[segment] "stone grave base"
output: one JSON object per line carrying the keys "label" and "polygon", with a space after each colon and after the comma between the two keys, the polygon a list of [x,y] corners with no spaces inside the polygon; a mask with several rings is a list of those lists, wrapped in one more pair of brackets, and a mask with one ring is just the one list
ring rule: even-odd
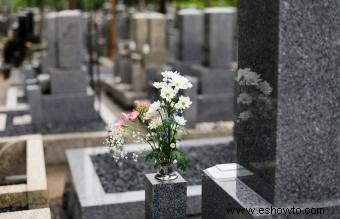
{"label": "stone grave base", "polygon": [[196,64],[183,63],[177,60],[171,60],[170,65],[176,70],[180,72],[185,75],[189,75],[198,78],[199,82],[199,93],[204,95],[217,94],[234,93],[234,88],[236,75],[236,71],[235,71],[230,68],[211,68]]}
{"label": "stone grave base", "polygon": [[[229,219],[227,218],[240,219],[246,218],[253,219],[309,219],[338,218],[340,211],[340,204],[339,200],[329,200],[322,202],[302,203],[286,206],[273,206],[266,200],[236,177],[245,174],[251,177],[252,173],[244,169],[229,169],[221,175],[223,178],[218,178],[212,176],[209,170],[204,170],[202,178],[202,219],[213,219],[217,218],[222,219]],[[244,211],[247,209],[254,209],[254,213],[245,213],[243,214],[235,212],[233,214],[227,211],[227,209],[239,209],[239,211]],[[296,209],[295,214],[291,213],[284,214],[282,209],[292,209],[293,206]],[[318,209],[319,214],[305,214],[305,209],[310,212],[312,211],[316,212],[317,208],[324,208],[322,209]],[[267,214],[263,214],[263,211],[267,211]],[[274,209],[276,207],[276,215]],[[260,210],[261,207],[264,210]]]}
{"label": "stone grave base", "polygon": [[232,70],[211,68],[205,67],[201,65],[195,64],[184,63],[177,60],[171,60],[170,65],[174,68],[172,69],[178,71],[185,75],[188,75],[198,79],[198,87],[197,108],[198,111],[197,116],[197,122],[231,121],[235,119],[235,99],[234,95],[235,89],[235,75],[236,73]]}
{"label": "stone grave base", "polygon": [[94,109],[93,102],[94,104],[94,97],[93,92],[86,94],[59,95],[42,95],[42,101],[43,123],[72,123],[92,121],[97,119],[97,115]]}
{"label": "stone grave base", "polygon": [[197,121],[200,122],[205,122],[228,121],[233,121],[235,117],[234,102],[234,97],[232,93],[228,93],[224,95],[202,95],[198,96],[197,101],[197,111],[198,109],[197,117]]}
{"label": "stone grave base", "polygon": [[142,100],[147,99],[147,92],[135,92],[131,90],[131,85],[126,84],[118,83],[111,79],[106,79],[101,81],[104,90],[116,101],[124,108],[128,109],[133,107],[136,100]]}
{"label": "stone grave base", "polygon": [[30,209],[48,207],[47,186],[44,153],[42,139],[41,135],[29,135],[10,138],[2,138],[0,141],[0,157],[1,161],[0,172],[0,176],[1,180],[5,180],[1,183],[0,190],[0,210],[9,208]]}
{"label": "stone grave base", "polygon": [[[94,218],[99,219],[110,218],[113,216],[118,219],[124,218],[135,219],[143,219],[145,216],[145,208],[144,203],[145,199],[145,195],[143,183],[143,169],[133,171],[133,169],[125,169],[125,176],[131,179],[120,179],[123,182],[119,184],[119,179],[114,180],[117,186],[110,186],[110,182],[107,182],[111,175],[118,174],[113,168],[117,165],[108,153],[108,148],[88,148],[86,149],[70,150],[66,151],[70,174],[70,181],[66,183],[64,198],[64,203],[69,216],[76,219],[90,219]],[[181,149],[190,156],[193,156],[187,168],[192,168],[197,169],[197,165],[201,159],[205,162],[201,168],[220,160],[213,157],[222,155],[223,159],[232,161],[235,160],[235,147],[231,138],[218,138],[214,139],[207,139],[184,141],[180,144]],[[187,188],[187,214],[190,215],[200,214],[201,210],[201,175],[199,169],[197,173],[188,170],[187,174],[194,174],[192,183]],[[148,145],[127,145],[125,149],[129,152],[144,148],[148,149]],[[141,173],[141,184],[132,180],[129,174],[136,174],[136,180],[139,181],[137,175]],[[224,153],[217,153],[209,147],[218,147],[223,149]],[[147,165],[143,160],[133,165],[143,168]],[[109,174],[105,176],[100,172],[110,170]],[[151,164],[150,169],[146,168],[145,171],[150,172],[154,171]],[[199,153],[205,148],[203,147],[208,147],[203,154]],[[129,165],[127,162],[122,165]]]}

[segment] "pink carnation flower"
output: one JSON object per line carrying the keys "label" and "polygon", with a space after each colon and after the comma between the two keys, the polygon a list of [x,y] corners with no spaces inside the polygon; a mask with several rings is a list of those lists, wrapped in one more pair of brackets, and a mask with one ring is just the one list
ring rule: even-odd
{"label": "pink carnation flower", "polygon": [[139,116],[139,112],[135,111],[132,112],[128,115],[129,119],[134,120]]}
{"label": "pink carnation flower", "polygon": [[122,128],[126,123],[127,122],[123,120],[119,120],[114,124],[115,128]]}

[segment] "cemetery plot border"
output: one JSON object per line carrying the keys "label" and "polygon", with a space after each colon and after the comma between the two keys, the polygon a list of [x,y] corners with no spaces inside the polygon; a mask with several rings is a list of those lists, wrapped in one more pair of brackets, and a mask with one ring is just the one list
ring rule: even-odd
{"label": "cemetery plot border", "polygon": [[[24,142],[25,148],[26,158],[21,158],[26,160],[26,183],[20,184],[0,186],[0,208],[4,208],[16,206],[19,207],[28,207],[28,209],[34,208],[45,207],[48,205],[47,188],[47,183],[45,166],[44,153],[43,148],[42,139],[41,135],[29,135],[12,138],[3,138],[0,140],[0,144],[5,145],[9,142]],[[12,144],[11,147],[15,146],[15,144]]]}
{"label": "cemetery plot border", "polygon": [[[64,196],[68,214],[74,218],[98,218],[96,219],[106,218],[115,215],[119,218],[145,218],[145,194],[144,190],[131,191],[115,193],[106,193],[105,191],[91,159],[92,155],[104,154],[109,152],[107,148],[88,148],[86,149],[70,150],[66,152],[69,166],[71,182],[67,183]],[[187,187],[187,214],[190,215],[199,214],[201,211],[201,185],[192,185]],[[210,145],[216,145],[221,144],[226,145],[228,151],[232,154],[236,153],[234,145],[232,143],[232,138],[217,138],[213,139],[207,139],[184,141],[179,147],[202,147]],[[127,151],[135,151],[143,145],[129,145],[125,147]],[[230,159],[234,160],[234,154]]]}

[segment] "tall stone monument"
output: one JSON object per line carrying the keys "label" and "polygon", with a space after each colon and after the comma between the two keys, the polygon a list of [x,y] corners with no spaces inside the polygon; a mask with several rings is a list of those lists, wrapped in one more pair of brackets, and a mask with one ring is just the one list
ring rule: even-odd
{"label": "tall stone monument", "polygon": [[[203,179],[203,218],[230,218],[225,209],[234,207],[239,208],[255,207],[256,211],[248,214],[248,218],[338,218],[340,213],[340,173],[339,169],[340,129],[340,89],[339,85],[340,79],[340,2],[335,0],[323,1],[309,1],[277,0],[273,1],[239,0],[239,68],[250,68],[268,82],[273,89],[267,107],[256,107],[250,110],[259,112],[244,120],[236,122],[235,136],[239,164],[252,173],[240,175],[239,168],[225,171],[223,180],[214,178],[210,172],[206,170]],[[295,208],[295,214],[280,214],[272,208]],[[321,209],[318,215],[312,215],[310,209]],[[261,212],[261,208],[269,209],[268,213]],[[235,213],[232,218],[244,218]],[[229,177],[234,174],[239,177]]]}
{"label": "tall stone monument", "polygon": [[178,12],[179,31],[178,60],[171,60],[175,70],[198,79],[198,113],[197,122],[229,121],[234,119],[235,112],[234,103],[234,84],[235,72],[231,65],[235,60],[235,56],[234,47],[236,43],[235,37],[237,9],[233,7],[216,7],[212,8],[208,8],[202,11],[195,9],[184,9]]}
{"label": "tall stone monument", "polygon": [[92,90],[88,86],[88,80],[86,72],[82,68],[84,41],[84,35],[82,30],[83,24],[82,13],[76,9],[69,11],[62,11],[57,13],[49,14],[47,18],[48,23],[47,27],[48,51],[48,56],[51,60],[48,70],[50,77],[50,93],[42,93],[40,86],[30,86],[27,90],[32,118],[32,122],[35,126],[42,127],[47,126],[49,127],[70,125],[81,126],[87,123],[91,123],[97,120],[97,116],[94,109],[94,95]]}
{"label": "tall stone monument", "polygon": [[178,45],[179,47],[177,59],[186,63],[194,64],[199,64],[202,62],[203,58],[204,28],[204,19],[202,11],[195,9],[183,9],[178,12],[179,34],[179,40]]}
{"label": "tall stone monument", "polygon": [[104,89],[117,101],[125,108],[131,108],[136,100],[143,100],[147,99],[147,84],[145,71],[146,67],[152,64],[159,68],[167,62],[166,37],[166,23],[165,16],[162,14],[154,12],[137,12],[130,15],[130,40],[126,41],[121,40],[117,46],[117,52],[118,56],[115,60],[115,65],[114,80],[103,80]]}

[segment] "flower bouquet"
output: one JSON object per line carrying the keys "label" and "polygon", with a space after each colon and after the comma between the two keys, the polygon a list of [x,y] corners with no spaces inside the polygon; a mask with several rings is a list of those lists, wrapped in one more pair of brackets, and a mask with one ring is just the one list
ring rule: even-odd
{"label": "flower bouquet", "polygon": [[160,91],[160,99],[149,105],[141,102],[136,103],[135,109],[131,113],[127,114],[123,113],[122,118],[113,125],[109,130],[109,136],[106,140],[105,144],[109,146],[113,158],[117,161],[131,157],[137,161],[139,154],[135,153],[129,154],[124,151],[124,136],[130,136],[139,143],[148,143],[152,149],[146,153],[146,160],[153,160],[155,168],[159,168],[155,179],[162,180],[172,180],[178,178],[174,171],[177,166],[180,170],[184,171],[186,167],[186,158],[177,146],[180,135],[185,131],[185,127],[186,121],[183,116],[183,112],[190,107],[191,103],[190,98],[182,95],[182,91],[191,88],[192,86],[188,79],[176,72],[168,71],[162,72],[163,82],[156,82],[152,85]]}

